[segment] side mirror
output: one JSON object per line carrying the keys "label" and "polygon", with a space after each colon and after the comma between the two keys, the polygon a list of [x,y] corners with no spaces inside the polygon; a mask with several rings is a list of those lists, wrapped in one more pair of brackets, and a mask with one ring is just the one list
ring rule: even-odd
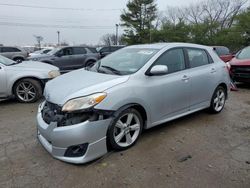
{"label": "side mirror", "polygon": [[156,65],[154,66],[153,66],[149,72],[149,74],[147,75],[151,76],[155,76],[164,75],[168,73],[168,67],[165,65]]}

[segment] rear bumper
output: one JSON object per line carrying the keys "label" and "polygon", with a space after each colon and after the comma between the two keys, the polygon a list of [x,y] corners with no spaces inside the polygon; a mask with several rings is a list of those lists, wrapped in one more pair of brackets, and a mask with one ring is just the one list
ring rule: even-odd
{"label": "rear bumper", "polygon": [[[43,146],[53,157],[66,162],[78,164],[85,163],[100,157],[107,153],[106,135],[108,127],[111,121],[111,119],[102,120],[90,122],[91,121],[86,121],[76,125],[61,127],[57,127],[56,123],[47,124],[43,119],[39,108],[37,116],[37,129],[38,129],[37,133],[38,139]],[[86,142],[88,145],[87,149],[83,156],[77,157],[66,157],[65,154],[69,147],[81,144],[85,144]]]}

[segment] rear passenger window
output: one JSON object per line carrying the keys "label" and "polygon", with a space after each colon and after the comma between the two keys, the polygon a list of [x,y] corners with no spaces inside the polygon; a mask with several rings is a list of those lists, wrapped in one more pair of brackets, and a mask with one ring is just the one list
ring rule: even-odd
{"label": "rear passenger window", "polygon": [[190,68],[193,68],[209,64],[209,61],[208,56],[205,50],[199,49],[187,49],[187,52],[190,65]]}
{"label": "rear passenger window", "polygon": [[166,65],[168,68],[168,73],[172,73],[186,69],[185,68],[185,61],[184,54],[182,49],[174,49],[166,52],[161,56],[156,61],[155,65]]}
{"label": "rear passenger window", "polygon": [[87,53],[85,49],[86,48],[76,47],[74,48],[73,49],[73,54],[75,55],[86,54]]}

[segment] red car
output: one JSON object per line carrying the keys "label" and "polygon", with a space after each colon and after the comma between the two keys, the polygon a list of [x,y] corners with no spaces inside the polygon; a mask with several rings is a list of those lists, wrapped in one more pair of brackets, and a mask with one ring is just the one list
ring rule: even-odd
{"label": "red car", "polygon": [[230,73],[233,80],[239,82],[243,82],[250,83],[250,46],[248,46],[237,53],[235,57],[230,61],[231,68],[230,69]]}
{"label": "red car", "polygon": [[221,59],[225,62],[228,62],[235,56],[229,52],[231,51],[226,47],[224,46],[213,46],[214,51],[216,52]]}

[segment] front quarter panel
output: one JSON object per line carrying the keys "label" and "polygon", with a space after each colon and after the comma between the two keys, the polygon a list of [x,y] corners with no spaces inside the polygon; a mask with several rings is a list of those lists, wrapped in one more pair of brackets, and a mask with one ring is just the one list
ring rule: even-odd
{"label": "front quarter panel", "polygon": [[138,94],[135,89],[138,89],[138,85],[136,85],[136,83],[131,80],[130,80],[125,83],[116,86],[105,91],[107,93],[107,97],[99,104],[95,107],[95,109],[106,110],[117,111],[123,107],[132,104],[136,104],[141,106],[145,109],[147,116],[147,124],[146,126],[151,124],[150,105],[147,101],[143,96],[138,96]]}
{"label": "front quarter panel", "polygon": [[40,80],[44,79],[48,79],[48,72],[50,71],[34,71],[28,70],[30,71],[22,70],[23,71],[17,70],[18,69],[13,70],[10,68],[6,68],[6,75],[7,81],[6,79],[7,87],[7,91],[8,95],[12,95],[12,89],[16,81],[17,81],[23,78],[35,78]]}

